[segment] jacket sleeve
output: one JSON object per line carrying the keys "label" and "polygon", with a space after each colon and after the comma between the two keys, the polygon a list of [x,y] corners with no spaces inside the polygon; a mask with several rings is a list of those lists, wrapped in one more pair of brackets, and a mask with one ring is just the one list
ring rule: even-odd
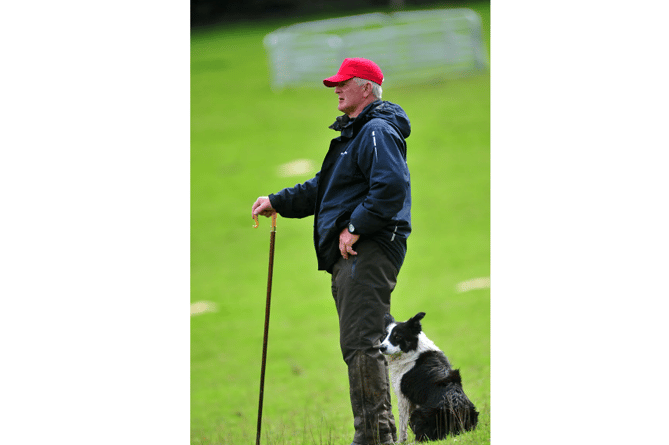
{"label": "jacket sleeve", "polygon": [[406,161],[406,144],[403,137],[390,124],[371,121],[361,129],[362,140],[357,158],[359,167],[369,182],[369,191],[366,197],[354,210],[351,216],[351,222],[360,234],[372,234],[390,223],[397,214],[403,209],[410,187],[410,181],[409,172]]}
{"label": "jacket sleeve", "polygon": [[301,184],[298,184],[291,188],[286,188],[274,194],[268,196],[273,208],[283,217],[290,218],[301,218],[313,215],[314,213],[317,196],[317,189],[319,173],[318,172],[315,177]]}

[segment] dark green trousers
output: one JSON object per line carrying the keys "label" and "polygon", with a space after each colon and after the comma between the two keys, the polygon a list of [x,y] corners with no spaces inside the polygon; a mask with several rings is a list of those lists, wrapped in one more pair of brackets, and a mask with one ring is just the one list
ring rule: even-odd
{"label": "dark green trousers", "polygon": [[359,253],[346,259],[340,258],[333,268],[332,279],[332,291],[339,317],[340,345],[343,358],[348,367],[350,394],[355,429],[354,444],[369,444],[392,443],[396,438],[396,428],[391,406],[390,387],[386,359],[380,352],[378,347],[384,334],[384,315],[390,311],[390,297],[395,286],[398,272],[377,244],[370,240],[361,239],[352,247]]}
{"label": "dark green trousers", "polygon": [[350,255],[346,261],[342,256],[333,268],[332,279],[332,292],[339,316],[340,344],[344,361],[348,364],[354,351],[363,351],[372,355],[379,353],[378,346],[384,334],[384,314],[389,313],[391,294],[395,287],[398,271],[378,245],[373,241],[362,238],[352,247],[359,255]]}

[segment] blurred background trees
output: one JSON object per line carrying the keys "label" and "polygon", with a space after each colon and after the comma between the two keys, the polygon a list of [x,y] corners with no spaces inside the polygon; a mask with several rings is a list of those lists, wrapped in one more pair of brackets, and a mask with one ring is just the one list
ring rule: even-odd
{"label": "blurred background trees", "polygon": [[365,11],[376,9],[383,11],[392,9],[397,10],[416,7],[434,5],[440,7],[460,6],[468,2],[460,0],[439,1],[429,0],[287,0],[191,0],[191,27],[197,27],[215,24],[220,22],[246,20],[262,19],[274,17],[288,17],[292,16],[336,13],[342,16],[350,15]]}

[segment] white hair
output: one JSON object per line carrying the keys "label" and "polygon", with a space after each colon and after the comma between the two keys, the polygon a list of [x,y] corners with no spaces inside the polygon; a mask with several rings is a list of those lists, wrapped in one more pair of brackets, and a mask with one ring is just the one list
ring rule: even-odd
{"label": "white hair", "polygon": [[370,83],[372,86],[372,92],[373,96],[377,99],[382,99],[382,87],[378,84],[370,80],[369,80],[356,77],[353,78],[357,85],[362,87],[365,83]]}

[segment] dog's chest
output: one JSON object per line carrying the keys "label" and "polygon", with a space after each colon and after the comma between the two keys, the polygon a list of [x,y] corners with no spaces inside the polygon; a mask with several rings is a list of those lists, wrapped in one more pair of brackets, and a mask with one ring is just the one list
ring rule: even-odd
{"label": "dog's chest", "polygon": [[413,368],[415,364],[415,360],[410,360],[406,361],[389,362],[389,368],[392,386],[396,395],[401,395],[401,384],[403,376]]}

